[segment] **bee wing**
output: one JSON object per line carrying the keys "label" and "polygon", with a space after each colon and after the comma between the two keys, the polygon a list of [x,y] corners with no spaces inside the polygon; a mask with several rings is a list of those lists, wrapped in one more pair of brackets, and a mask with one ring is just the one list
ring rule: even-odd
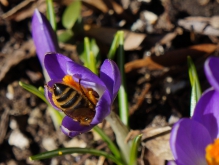
{"label": "bee wing", "polygon": [[95,115],[95,111],[92,110],[88,108],[78,108],[80,109],[69,110],[65,110],[64,113],[68,116],[72,118],[74,120],[78,122],[82,125],[90,125],[90,124],[93,119]]}

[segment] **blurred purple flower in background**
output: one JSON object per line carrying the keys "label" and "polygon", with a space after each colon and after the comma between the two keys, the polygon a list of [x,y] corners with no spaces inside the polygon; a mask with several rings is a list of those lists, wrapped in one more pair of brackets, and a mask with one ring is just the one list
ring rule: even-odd
{"label": "blurred purple flower in background", "polygon": [[[211,88],[205,91],[199,100],[195,108],[194,114],[191,119],[185,118],[178,121],[173,127],[171,132],[170,143],[171,148],[175,161],[176,165],[218,165],[219,163],[219,110],[219,58],[213,57],[209,57],[206,62],[204,67],[207,79],[212,86]],[[175,163],[172,161],[167,164],[172,165]]]}
{"label": "blurred purple flower in background", "polygon": [[[37,52],[37,54],[42,66],[47,72],[50,78],[50,80],[45,88],[45,94],[47,98],[53,107],[64,112],[67,114],[63,119],[61,128],[64,133],[70,137],[73,137],[81,133],[87,132],[93,127],[103,121],[106,116],[110,114],[111,106],[115,98],[120,87],[121,81],[120,72],[117,66],[113,61],[109,60],[105,60],[101,66],[100,71],[100,78],[88,69],[76,63],[67,57],[61,54],[57,53],[50,53],[58,51],[58,44],[56,36],[49,23],[45,17],[36,9],[33,16],[32,25],[32,33]],[[61,99],[67,100],[76,105],[73,109],[68,109],[63,108],[63,100],[59,101]],[[80,96],[74,95],[78,97],[69,99],[73,94],[75,90]],[[86,108],[83,107],[82,103],[87,103]],[[66,92],[71,87],[70,94]],[[55,97],[58,95],[62,96],[59,98]],[[60,86],[60,84],[64,84],[66,86]],[[89,106],[94,107],[89,110]],[[82,97],[82,101],[78,99]],[[80,108],[74,108],[78,106]],[[96,95],[99,96],[95,98]],[[67,107],[67,103],[65,102]]]}

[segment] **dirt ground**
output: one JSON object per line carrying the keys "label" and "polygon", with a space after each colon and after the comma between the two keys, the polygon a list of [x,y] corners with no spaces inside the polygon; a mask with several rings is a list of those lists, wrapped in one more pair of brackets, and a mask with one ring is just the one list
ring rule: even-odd
{"label": "dirt ground", "polygon": [[[188,74],[187,56],[189,55],[195,63],[203,92],[209,86],[203,71],[203,64],[207,57],[218,54],[219,18],[219,1],[215,0],[141,0],[82,0],[81,16],[84,28],[74,41],[69,41],[65,43],[60,43],[61,52],[76,61],[81,63],[78,56],[77,45],[82,42],[85,36],[95,39],[100,49],[101,60],[105,59],[116,31],[125,30],[125,40],[124,44],[126,81],[129,105],[129,114],[130,138],[137,134],[143,134],[138,156],[138,164],[143,165],[163,165],[172,158],[168,143],[171,127],[180,117],[189,117],[191,89]],[[113,165],[113,163],[103,157],[98,157],[87,154],[79,154],[67,155],[39,161],[30,161],[28,156],[63,147],[89,147],[109,152],[107,146],[94,131],[83,134],[71,139],[64,135],[60,129],[56,129],[47,110],[47,105],[40,99],[19,86],[19,80],[37,87],[45,85],[41,66],[37,58],[31,34],[31,19],[34,9],[38,8],[42,13],[46,14],[46,2],[42,0],[0,0],[0,101],[0,165],[23,165],[27,164],[42,165],[68,165],[72,164],[77,165]],[[64,28],[61,21],[63,13],[72,0],[65,0],[61,1],[54,1],[54,6],[57,23],[57,34],[61,33]],[[104,121],[101,127],[111,139],[115,140],[114,134],[108,123]],[[118,113],[117,99],[112,108]]]}

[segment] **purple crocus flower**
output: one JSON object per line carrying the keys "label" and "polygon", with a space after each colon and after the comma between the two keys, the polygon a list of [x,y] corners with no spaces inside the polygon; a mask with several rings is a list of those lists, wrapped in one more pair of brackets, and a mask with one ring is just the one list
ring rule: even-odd
{"label": "purple crocus flower", "polygon": [[199,100],[195,108],[194,114],[191,119],[185,118],[178,121],[173,127],[172,132],[171,130],[170,144],[173,155],[175,159],[175,162],[172,161],[167,164],[170,165],[175,165],[173,164],[182,165],[215,165],[219,164],[219,111],[219,58],[211,57],[206,60],[204,68],[207,78],[212,87],[205,91]]}
{"label": "purple crocus flower", "polygon": [[[45,95],[53,107],[58,110],[65,112],[66,115],[62,122],[61,128],[64,133],[70,137],[73,137],[81,133],[87,132],[96,125],[103,121],[106,116],[110,113],[111,106],[115,98],[120,87],[121,81],[120,72],[116,64],[110,60],[105,60],[101,66],[100,71],[100,78],[88,69],[76,63],[64,55],[57,53],[47,53],[50,52],[58,52],[58,44],[56,36],[50,24],[43,14],[42,14],[37,10],[35,10],[32,21],[32,32],[34,43],[36,47],[38,57],[44,70],[48,73],[50,81],[47,84],[45,88]],[[72,105],[73,108],[63,108],[63,104],[69,106],[68,101],[75,104]],[[65,93],[62,88],[68,89],[70,93]],[[83,109],[83,103],[87,105]],[[60,86],[60,84],[64,84],[64,86]],[[72,97],[74,93],[76,97]],[[58,94],[60,97],[56,98]],[[67,102],[62,102],[67,100]]]}
{"label": "purple crocus flower", "polygon": [[113,61],[109,60],[105,60],[100,69],[100,78],[88,69],[74,62],[66,56],[56,53],[50,53],[45,56],[44,64],[47,71],[51,79],[48,83],[48,87],[45,90],[46,96],[51,104],[55,109],[62,110],[55,103],[52,94],[49,90],[53,88],[56,83],[64,82],[66,84],[71,84],[72,80],[78,84],[80,79],[80,85],[84,87],[84,92],[87,89],[91,89],[99,94],[99,98],[95,107],[95,114],[92,120],[88,125],[84,125],[68,116],[64,117],[61,128],[64,133],[69,136],[73,137],[81,133],[87,132],[93,127],[103,121],[103,120],[110,112],[112,104],[116,96],[121,84],[120,74],[119,70],[117,66]]}

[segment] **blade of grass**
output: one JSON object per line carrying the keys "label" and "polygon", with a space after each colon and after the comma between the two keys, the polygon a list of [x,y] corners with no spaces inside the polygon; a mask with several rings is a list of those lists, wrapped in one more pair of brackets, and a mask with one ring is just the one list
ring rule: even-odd
{"label": "blade of grass", "polygon": [[194,64],[190,56],[187,57],[188,65],[188,69],[190,81],[192,89],[191,95],[190,106],[190,116],[192,116],[194,112],[195,106],[201,96],[201,89],[198,76],[195,65]]}
{"label": "blade of grass", "polygon": [[29,156],[30,160],[36,160],[52,158],[52,157],[59,156],[67,154],[79,153],[86,154],[91,154],[97,156],[103,156],[112,161],[118,165],[122,165],[124,164],[119,161],[121,160],[119,160],[112,155],[103,151],[98,150],[94,149],[84,148],[78,148],[74,147],[76,148],[62,148],[55,150],[46,152],[36,155],[30,157]]}
{"label": "blade of grass", "polygon": [[98,67],[101,63],[101,56],[100,58],[99,48],[95,40],[96,39],[91,39],[90,42],[90,48],[94,55],[96,62],[95,61],[96,65],[96,68],[98,68]]}
{"label": "blade of grass", "polygon": [[84,44],[85,56],[85,60],[84,58],[85,62],[84,60],[84,65],[89,68],[90,68],[89,63],[90,49],[90,42],[88,37],[85,37],[84,40]]}
{"label": "blade of grass", "polygon": [[72,30],[64,30],[66,31],[62,31],[58,36],[58,41],[64,43],[69,42],[67,41],[71,41],[72,37],[73,39],[74,34]]}
{"label": "blade of grass", "polygon": [[90,52],[90,56],[89,60],[90,58],[89,64],[89,68],[93,73],[97,74],[98,73],[96,65],[96,59],[93,52],[91,50]]}
{"label": "blade of grass", "polygon": [[104,140],[108,145],[108,147],[117,159],[122,160],[120,152],[116,146],[111,140],[102,130],[103,129],[101,129],[97,126],[96,126],[92,129],[99,134],[101,136],[102,140]]}
{"label": "blade of grass", "polygon": [[138,147],[141,141],[142,134],[138,135],[134,138],[132,145],[130,154],[130,158],[129,165],[137,165],[137,153]]}
{"label": "blade of grass", "polygon": [[57,28],[57,26],[55,16],[53,4],[53,0],[46,0],[47,8],[47,19],[49,20],[52,27],[55,32]]}
{"label": "blade of grass", "polygon": [[34,94],[40,98],[46,103],[49,105],[49,104],[44,95],[44,94],[35,87],[29,84],[27,84],[23,82],[21,82],[20,80],[19,85],[28,91]]}
{"label": "blade of grass", "polygon": [[123,123],[127,126],[128,126],[128,102],[126,88],[126,81],[124,69],[124,33],[123,31],[119,31],[118,34],[119,47],[118,48],[118,65],[120,70],[121,76],[121,85],[120,89],[118,93],[119,107],[120,117]]}
{"label": "blade of grass", "polygon": [[115,56],[118,45],[118,38],[119,34],[117,31],[116,35],[115,35],[112,43],[107,57],[109,58],[107,59],[114,59],[114,55]]}
{"label": "blade of grass", "polygon": [[194,113],[195,107],[197,102],[196,98],[196,94],[195,90],[196,92],[195,86],[192,86],[191,94],[190,98],[191,96],[190,101],[190,117],[192,117]]}

